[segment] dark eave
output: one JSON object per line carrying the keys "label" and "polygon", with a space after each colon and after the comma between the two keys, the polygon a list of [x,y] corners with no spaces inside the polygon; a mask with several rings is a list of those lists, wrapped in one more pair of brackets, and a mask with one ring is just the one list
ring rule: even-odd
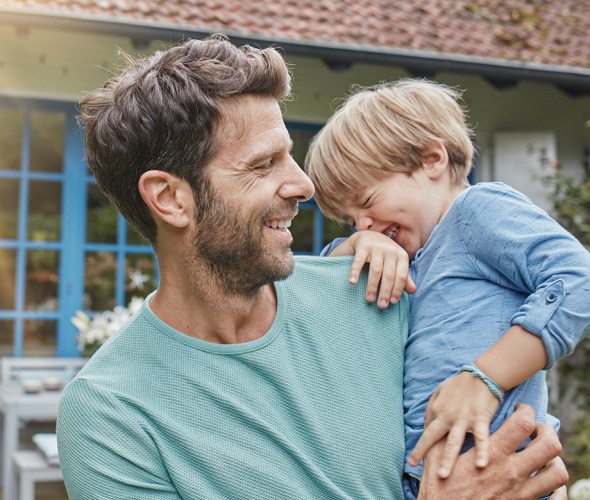
{"label": "dark eave", "polygon": [[[262,48],[272,46],[282,48],[289,55],[319,58],[335,71],[345,70],[355,63],[366,63],[402,67],[412,75],[430,77],[440,72],[451,72],[481,76],[498,88],[512,87],[522,80],[535,81],[554,85],[571,96],[590,95],[590,69],[575,67],[537,64],[462,55],[332,42],[295,40],[241,33],[225,30],[212,30],[225,33],[235,44],[248,44]],[[175,42],[189,38],[202,38],[213,32],[209,28],[117,19],[106,17],[82,15],[77,16],[52,12],[26,12],[0,8],[0,22],[22,29],[35,27],[53,29],[89,32],[130,38],[138,48],[144,47],[152,40]]]}

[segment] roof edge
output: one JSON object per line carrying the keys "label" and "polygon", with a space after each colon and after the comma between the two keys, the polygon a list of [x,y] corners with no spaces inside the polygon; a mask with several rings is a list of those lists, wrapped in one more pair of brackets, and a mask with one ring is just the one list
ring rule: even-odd
{"label": "roof edge", "polygon": [[430,76],[442,71],[480,75],[499,88],[513,86],[521,79],[553,84],[573,96],[590,94],[590,68],[553,65],[487,58],[483,57],[395,48],[388,48],[370,45],[341,43],[316,40],[298,40],[272,37],[229,30],[193,26],[120,19],[104,16],[72,15],[51,11],[0,8],[2,23],[24,28],[30,27],[55,28],[129,37],[139,46],[152,40],[160,40],[173,43],[189,38],[203,38],[213,33],[224,33],[237,45],[248,44],[263,48],[272,46],[282,49],[287,54],[319,58],[323,60],[333,69],[345,69],[354,63],[369,63],[403,67],[413,75]]}

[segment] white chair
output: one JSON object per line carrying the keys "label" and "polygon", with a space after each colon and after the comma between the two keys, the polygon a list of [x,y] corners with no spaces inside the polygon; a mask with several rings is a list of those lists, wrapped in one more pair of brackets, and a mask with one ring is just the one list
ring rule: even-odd
{"label": "white chair", "polygon": [[15,478],[14,484],[17,484],[18,500],[35,500],[35,483],[42,481],[46,482],[51,481],[63,481],[63,476],[59,465],[53,465],[49,464],[42,453],[37,450],[18,450],[13,455],[13,459]]}
{"label": "white chair", "polygon": [[57,377],[61,379],[63,383],[69,382],[80,370],[88,360],[87,358],[34,357],[0,357],[0,382],[5,383],[14,381],[19,382],[29,379],[34,379],[41,380],[47,377]]}

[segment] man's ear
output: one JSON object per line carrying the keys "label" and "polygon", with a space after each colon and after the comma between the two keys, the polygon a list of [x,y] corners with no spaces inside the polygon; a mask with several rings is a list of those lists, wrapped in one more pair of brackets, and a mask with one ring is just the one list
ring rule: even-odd
{"label": "man's ear", "polygon": [[445,147],[442,143],[436,143],[427,148],[422,158],[422,166],[426,174],[432,179],[437,179],[448,167],[449,158],[448,157],[448,153]]}
{"label": "man's ear", "polygon": [[138,185],[140,194],[155,219],[178,228],[183,228],[187,226],[192,219],[193,213],[193,205],[194,201],[192,191],[188,183],[173,175],[163,171],[155,170],[147,170],[140,178]]}

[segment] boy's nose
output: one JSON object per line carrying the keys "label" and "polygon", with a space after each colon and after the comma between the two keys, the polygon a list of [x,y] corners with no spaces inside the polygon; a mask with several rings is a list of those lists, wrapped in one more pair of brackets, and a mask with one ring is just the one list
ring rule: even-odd
{"label": "boy's nose", "polygon": [[369,230],[371,229],[373,224],[373,220],[369,217],[365,216],[361,216],[355,223],[357,230]]}

